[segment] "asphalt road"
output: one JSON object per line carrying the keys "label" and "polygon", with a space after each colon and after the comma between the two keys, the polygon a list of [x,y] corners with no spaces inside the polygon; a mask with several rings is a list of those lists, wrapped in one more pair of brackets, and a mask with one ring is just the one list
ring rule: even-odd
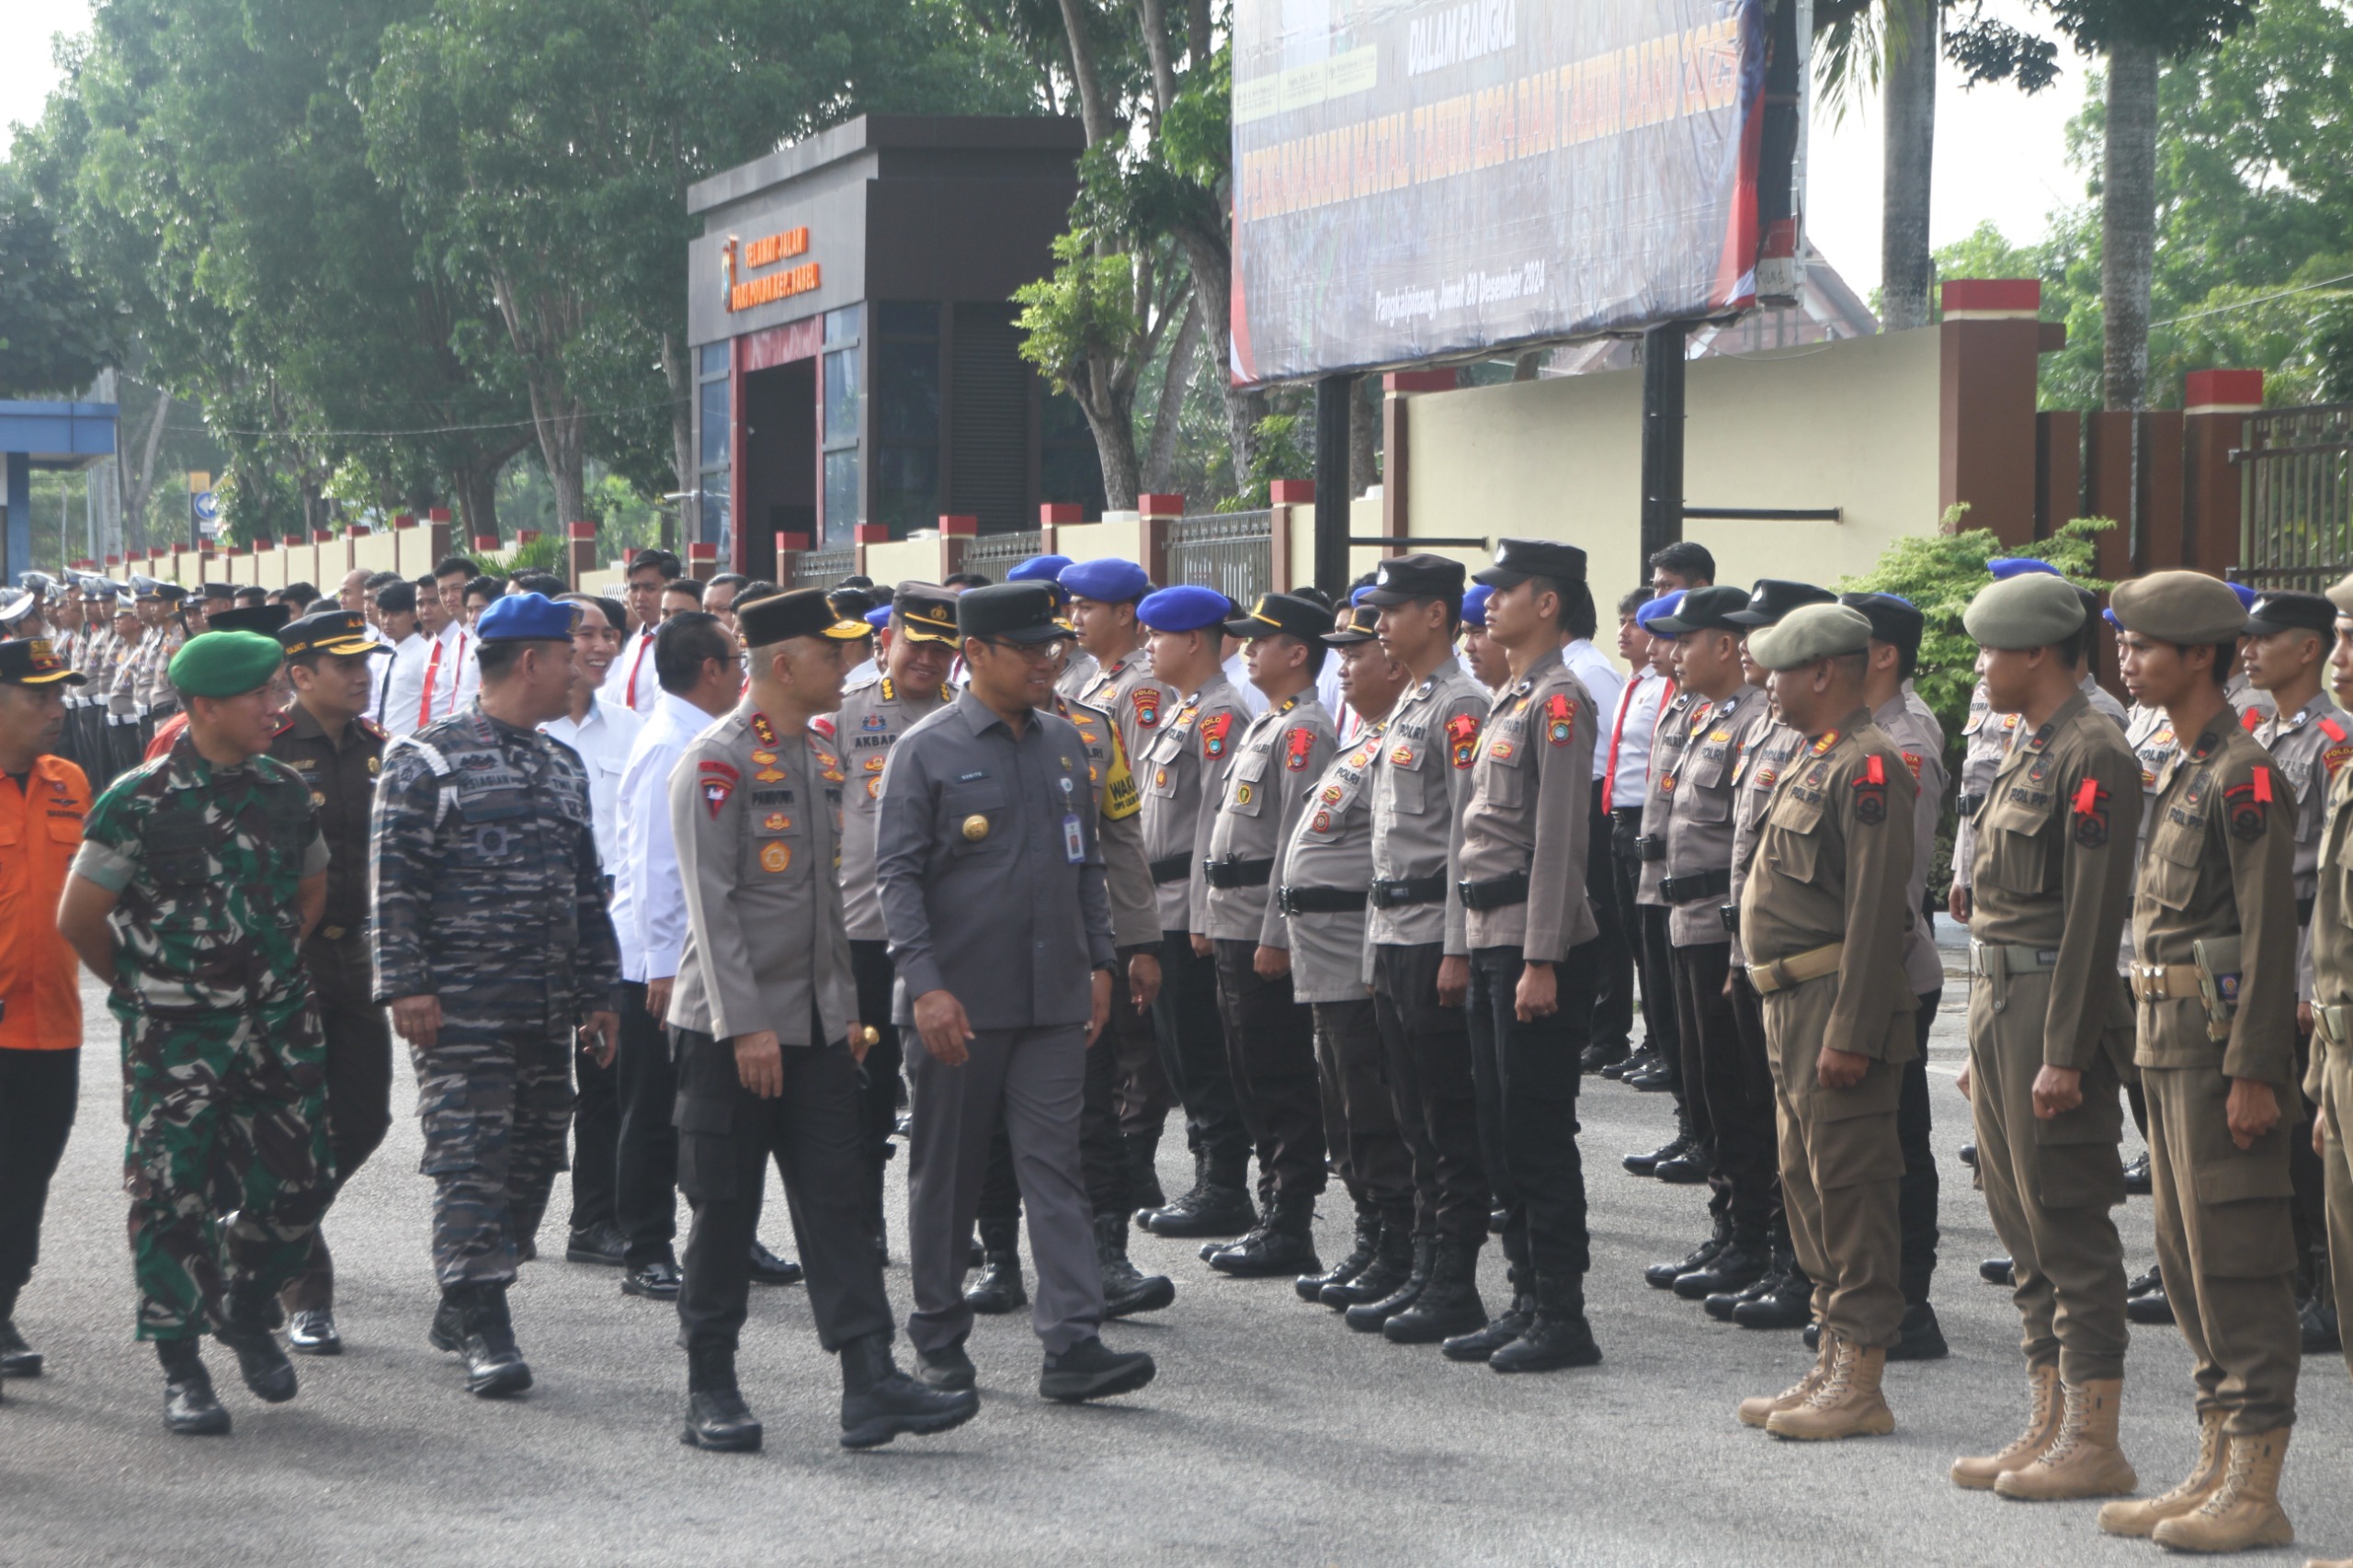
{"label": "asphalt road", "polygon": [[[2024,1415],[2015,1313],[1974,1272],[1994,1242],[1955,1151],[1966,1117],[1949,1083],[1960,1056],[1957,1006],[1949,1002],[1935,1041],[1945,1256],[1937,1290],[1951,1358],[1891,1370],[1895,1436],[1828,1446],[1782,1444],[1733,1421],[1736,1399],[1785,1387],[1808,1359],[1796,1336],[1738,1331],[1642,1284],[1640,1267],[1699,1239],[1704,1192],[1626,1176],[1617,1156],[1664,1140],[1667,1101],[1592,1080],[1581,1111],[1593,1210],[1592,1318],[1607,1358],[1598,1369],[1511,1379],[1355,1334],[1279,1282],[1214,1278],[1188,1244],[1137,1237],[1136,1260],[1179,1281],[1172,1309],[1109,1329],[1111,1344],[1152,1350],[1161,1375],[1143,1393],[1100,1407],[1063,1408],[1035,1398],[1038,1350],[1024,1317],[982,1320],[972,1341],[985,1403],[960,1432],[852,1456],[835,1445],[837,1381],[798,1289],[756,1292],[740,1365],[746,1394],[768,1427],[761,1454],[710,1456],[676,1441],[685,1372],[669,1310],[618,1294],[616,1271],[544,1261],[526,1267],[514,1311],[538,1387],[511,1403],[468,1398],[451,1359],[427,1347],[426,1195],[409,1085],[401,1084],[393,1134],[332,1214],[347,1355],[301,1362],[301,1397],[267,1408],[244,1393],[226,1352],[208,1351],[237,1427],[228,1439],[175,1439],[160,1429],[160,1372],[131,1330],[112,1032],[93,1029],[78,1124],[51,1204],[45,1256],[17,1320],[50,1359],[45,1378],[8,1382],[0,1414],[0,1563],[587,1564],[667,1562],[1707,1564],[2122,1564],[2152,1562],[2156,1548],[2100,1536],[2091,1505],[2018,1505],[1949,1485],[1949,1460],[2006,1442]],[[2339,1361],[2313,1358],[2284,1496],[2302,1542],[2334,1554],[2353,1551],[2353,1402]],[[2172,1329],[2137,1331],[2122,1419],[2127,1448],[2151,1493],[2174,1483],[2194,1452],[2187,1356]],[[2147,1201],[2121,1211],[2133,1268],[2150,1257]],[[1491,1304],[1503,1295],[1501,1257],[1490,1247],[1482,1277]],[[1325,1249],[1345,1246],[1346,1215],[1333,1210],[1318,1228]],[[908,1305],[903,1256],[888,1276],[895,1305]],[[1162,1177],[1176,1187],[1182,1150],[1169,1141]],[[788,1244],[778,1202],[767,1239]]]}

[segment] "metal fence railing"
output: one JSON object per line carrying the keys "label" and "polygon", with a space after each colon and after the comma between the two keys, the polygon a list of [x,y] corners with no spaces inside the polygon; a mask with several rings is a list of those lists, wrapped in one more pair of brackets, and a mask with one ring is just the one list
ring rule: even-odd
{"label": "metal fence railing", "polygon": [[789,575],[780,579],[780,585],[788,587],[830,587],[857,570],[855,546],[845,545],[820,550],[793,552],[783,559],[789,562]]}
{"label": "metal fence railing", "polygon": [[2262,411],[2245,418],[2242,445],[2234,454],[2241,478],[2241,551],[2234,578],[2266,586],[2321,591],[2353,568],[2353,404],[2328,404]]}
{"label": "metal fence railing", "polygon": [[1170,585],[1195,584],[1214,587],[1245,608],[1272,588],[1272,513],[1265,510],[1184,517],[1170,525],[1167,548],[1167,575]]}
{"label": "metal fence railing", "polygon": [[979,534],[964,545],[961,557],[963,570],[986,575],[994,582],[1003,582],[1011,569],[1040,552],[1043,538],[1039,530]]}

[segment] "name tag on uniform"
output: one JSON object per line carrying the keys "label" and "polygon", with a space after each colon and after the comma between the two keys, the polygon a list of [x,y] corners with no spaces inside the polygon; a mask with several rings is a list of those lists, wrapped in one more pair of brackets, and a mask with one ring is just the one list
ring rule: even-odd
{"label": "name tag on uniform", "polygon": [[[1063,834],[1066,860],[1073,864],[1084,864],[1086,858],[1084,836],[1082,824],[1074,810],[1067,810],[1062,821]],[[1058,780],[1068,803],[1073,792],[1074,781],[1066,776]]]}

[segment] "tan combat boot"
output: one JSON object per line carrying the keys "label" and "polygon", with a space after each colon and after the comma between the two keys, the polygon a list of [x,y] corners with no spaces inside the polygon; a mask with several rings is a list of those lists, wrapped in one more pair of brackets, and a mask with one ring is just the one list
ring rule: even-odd
{"label": "tan combat boot", "polygon": [[2325,1560],[2317,1559],[2307,1559],[2302,1568],[2353,1568],[2353,1559]]}
{"label": "tan combat boot", "polygon": [[2063,1412],[2054,1440],[2032,1462],[2000,1475],[1994,1488],[2002,1496],[2020,1500],[2068,1500],[2128,1494],[2137,1489],[2138,1476],[2121,1453],[2117,1431],[2122,1380],[2103,1380],[2063,1386]]}
{"label": "tan combat boot", "polygon": [[1865,1349],[1841,1335],[1828,1369],[1802,1405],[1772,1413],[1766,1427],[1775,1437],[1798,1440],[1824,1440],[1892,1433],[1896,1423],[1880,1391],[1886,1354],[1883,1349]]}
{"label": "tan combat boot", "polygon": [[2153,1531],[2155,1541],[2169,1550],[2227,1552],[2289,1544],[2293,1539],[2293,1528],[2278,1501],[2278,1485],[2291,1428],[2282,1427],[2268,1433],[2249,1437],[2226,1435],[2228,1455],[2222,1481],[2196,1511],[2160,1521]]}
{"label": "tan combat boot", "polygon": [[1756,1396],[1742,1401],[1736,1412],[1740,1423],[1754,1427],[1766,1428],[1772,1415],[1779,1411],[1797,1408],[1805,1402],[1826,1373],[1835,1347],[1834,1335],[1826,1329],[1819,1335],[1817,1358],[1797,1383],[1773,1396]]}
{"label": "tan combat boot", "polygon": [[2048,1447],[2058,1432],[2061,1419],[2058,1374],[2055,1363],[2028,1368],[2031,1408],[2024,1431],[2003,1449],[1994,1455],[1959,1458],[1950,1465],[1950,1479],[1960,1488],[1977,1490],[1994,1489],[1998,1476],[2006,1471],[2022,1468],[2035,1460]]}
{"label": "tan combat boot", "polygon": [[2104,1532],[2124,1536],[2149,1537],[2161,1521],[2186,1515],[2197,1509],[2221,1483],[2223,1465],[2222,1412],[2216,1408],[2201,1414],[2199,1454],[2189,1475],[2171,1490],[2154,1499],[2108,1503],[2100,1510],[2097,1520]]}

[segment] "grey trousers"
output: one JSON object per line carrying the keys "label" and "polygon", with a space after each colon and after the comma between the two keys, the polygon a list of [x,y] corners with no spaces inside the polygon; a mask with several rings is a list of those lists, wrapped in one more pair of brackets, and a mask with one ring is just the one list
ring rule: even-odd
{"label": "grey trousers", "polygon": [[978,1030],[963,1064],[944,1067],[909,1030],[906,1057],[911,1090],[908,1241],[915,1307],[907,1323],[908,1340],[919,1350],[937,1350],[965,1339],[973,1321],[962,1295],[970,1236],[978,1210],[992,1136],[1001,1108],[1008,1135],[1038,1275],[1032,1315],[1034,1330],[1049,1353],[1057,1355],[1097,1335],[1103,1314],[1101,1282],[1079,1149],[1086,1042],[1083,1024],[1048,1028]]}

